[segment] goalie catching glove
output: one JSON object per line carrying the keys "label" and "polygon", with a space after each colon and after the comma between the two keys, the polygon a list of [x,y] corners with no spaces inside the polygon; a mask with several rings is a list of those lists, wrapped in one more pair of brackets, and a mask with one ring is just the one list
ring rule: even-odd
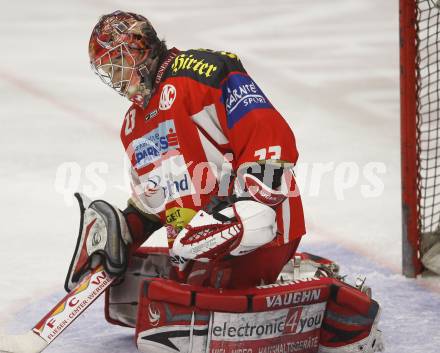
{"label": "goalie catching glove", "polygon": [[276,236],[276,213],[274,209],[287,198],[289,184],[292,180],[292,172],[290,168],[284,168],[282,164],[260,160],[259,163],[252,163],[244,165],[240,169],[236,191],[236,196],[232,199],[239,200],[234,203],[221,202],[214,206],[209,207],[209,212],[199,211],[189,223],[177,236],[173,244],[172,253],[182,258],[203,261],[207,261],[219,258],[226,255],[239,256],[247,254],[271,242]]}
{"label": "goalie catching glove", "polygon": [[197,213],[189,223],[177,236],[173,245],[173,252],[177,255],[187,259],[195,259],[201,261],[209,261],[226,255],[239,256],[247,254],[264,245],[270,242],[274,239],[276,234],[275,211],[270,207],[255,201],[247,200],[239,201],[219,211],[209,214],[202,210]]}
{"label": "goalie catching glove", "polygon": [[102,200],[90,201],[83,195],[76,193],[75,196],[79,203],[81,214],[80,227],[78,239],[73,257],[65,283],[65,289],[69,292],[74,288],[89,271],[99,265],[103,265],[107,273],[113,276],[118,276],[125,272],[127,265],[127,261],[128,245],[132,243],[132,239],[123,213],[117,208]]}

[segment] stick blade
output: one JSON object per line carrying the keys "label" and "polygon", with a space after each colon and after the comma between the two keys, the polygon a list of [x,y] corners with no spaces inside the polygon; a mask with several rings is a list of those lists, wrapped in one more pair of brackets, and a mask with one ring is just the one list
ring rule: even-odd
{"label": "stick blade", "polygon": [[33,331],[30,331],[22,335],[0,335],[0,353],[40,353],[46,348],[48,344]]}

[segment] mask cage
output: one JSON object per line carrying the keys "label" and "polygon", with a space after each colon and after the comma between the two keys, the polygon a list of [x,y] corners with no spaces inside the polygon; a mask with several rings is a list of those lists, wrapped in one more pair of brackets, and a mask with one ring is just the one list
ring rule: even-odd
{"label": "mask cage", "polygon": [[136,68],[136,63],[135,59],[124,42],[122,44],[110,49],[105,53],[93,62],[91,64],[93,70],[105,84],[109,86],[119,93],[122,96],[126,96]]}

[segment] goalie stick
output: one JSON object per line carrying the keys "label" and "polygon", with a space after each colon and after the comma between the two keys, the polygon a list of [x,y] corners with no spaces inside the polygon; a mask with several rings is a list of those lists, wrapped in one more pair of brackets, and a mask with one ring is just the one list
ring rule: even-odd
{"label": "goalie stick", "polygon": [[37,353],[41,352],[54,340],[79,316],[111,285],[115,278],[108,275],[101,265],[93,270],[68,294],[46,315],[36,324],[32,330],[22,335],[14,335],[0,336],[0,353]]}

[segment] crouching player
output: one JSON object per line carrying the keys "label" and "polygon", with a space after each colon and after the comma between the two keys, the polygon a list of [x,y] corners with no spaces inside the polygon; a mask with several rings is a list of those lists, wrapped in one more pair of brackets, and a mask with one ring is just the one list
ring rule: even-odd
{"label": "crouching player", "polygon": [[[215,288],[197,284],[180,283],[173,278],[174,269],[168,248],[152,248],[142,247],[131,253],[133,242],[129,229],[127,211],[122,212],[104,201],[89,202],[77,194],[81,208],[82,222],[78,244],[66,284],[68,289],[72,287],[94,266],[102,264],[110,275],[119,276],[119,280],[106,294],[105,312],[107,321],[113,324],[136,328],[136,344],[140,352],[181,352],[244,353],[299,352],[305,353],[348,352],[377,352],[383,349],[381,332],[377,328],[380,310],[379,304],[369,296],[370,292],[348,285],[340,280],[337,266],[328,260],[306,254],[297,254],[285,266],[281,276],[274,283],[240,289]],[[255,250],[255,242],[248,241],[244,232],[250,231],[253,239],[267,239],[269,226],[262,216],[254,218],[255,211],[243,210],[239,203],[229,207],[218,203],[214,212],[199,211],[175,238],[172,251],[183,258],[201,263],[199,270],[207,268],[202,266],[217,261],[218,257],[233,257],[238,248],[247,253]],[[149,230],[157,229],[157,224],[149,223]]]}
{"label": "crouching player", "polygon": [[[130,171],[134,193],[124,212],[102,200],[90,202],[78,195],[81,208],[81,227],[76,249],[66,282],[66,288],[70,291],[92,267],[102,264],[110,275],[121,278],[107,294],[106,315],[109,322],[136,328],[138,348],[144,352],[158,350],[193,352],[210,350],[219,352],[241,349],[255,350],[265,347],[267,353],[287,348],[293,352],[367,352],[379,348],[376,326],[379,309],[378,304],[359,291],[331,278],[313,278],[308,281],[277,284],[278,275],[293,256],[305,231],[303,212],[292,169],[298,159],[295,137],[290,127],[245,69],[237,55],[228,52],[203,49],[182,50],[167,47],[146,18],[139,14],[117,11],[101,18],[93,30],[89,44],[90,62],[98,76],[112,88],[132,102],[121,127],[121,140],[130,161]],[[164,249],[138,248],[156,231],[162,232],[169,245]]]}

